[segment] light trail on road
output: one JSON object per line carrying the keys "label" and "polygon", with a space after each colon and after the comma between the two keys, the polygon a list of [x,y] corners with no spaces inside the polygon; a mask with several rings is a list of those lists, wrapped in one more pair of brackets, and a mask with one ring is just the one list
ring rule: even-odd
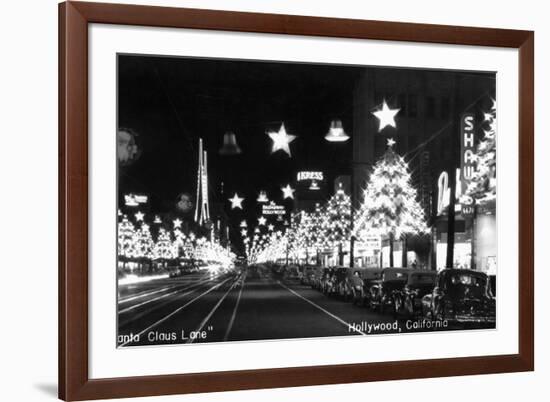
{"label": "light trail on road", "polygon": [[[220,287],[232,278],[227,278],[219,283],[213,286],[207,290],[178,308],[162,318],[141,331],[134,336],[139,337],[145,333],[151,330],[167,320],[187,307],[202,297],[216,289]],[[133,342],[130,340],[118,346],[123,347]]]}
{"label": "light trail on road", "polygon": [[[180,281],[180,283],[171,285],[157,290],[151,291],[145,291],[132,296],[130,296],[119,298],[118,303],[119,305],[145,297],[149,296],[178,287],[184,286],[187,284],[185,283],[182,284]],[[199,280],[207,276],[208,275],[204,274],[194,279]]]}
{"label": "light trail on road", "polygon": [[[195,287],[199,287],[202,284],[209,282],[212,279],[207,279],[202,281],[193,283],[186,286],[184,285],[177,285],[182,288],[177,290],[169,293],[164,294],[155,298],[147,300],[119,311],[119,314],[122,314],[147,304],[163,299],[167,297]],[[183,296],[193,292],[192,291],[181,294]],[[217,278],[212,278],[215,279]]]}
{"label": "light trail on road", "polygon": [[[194,332],[196,333],[201,331],[206,324],[217,310],[225,299],[229,293],[233,290],[235,286],[238,282],[238,277],[237,279],[229,288],[225,293],[218,301],[216,304],[203,320],[201,322]],[[190,338],[187,342],[188,343],[193,343],[194,339]]]}
{"label": "light trail on road", "polygon": [[235,320],[237,313],[237,312],[241,298],[245,284],[246,278],[246,274],[247,273],[243,274],[241,287],[238,294],[237,300],[232,313],[228,326],[224,335],[223,341],[227,341]]}

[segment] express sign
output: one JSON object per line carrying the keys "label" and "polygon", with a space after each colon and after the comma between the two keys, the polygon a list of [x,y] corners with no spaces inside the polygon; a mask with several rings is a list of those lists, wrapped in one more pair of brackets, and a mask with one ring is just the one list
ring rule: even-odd
{"label": "express sign", "polygon": [[317,171],[302,171],[297,173],[297,181],[302,181],[311,180],[322,181],[324,178],[323,172]]}

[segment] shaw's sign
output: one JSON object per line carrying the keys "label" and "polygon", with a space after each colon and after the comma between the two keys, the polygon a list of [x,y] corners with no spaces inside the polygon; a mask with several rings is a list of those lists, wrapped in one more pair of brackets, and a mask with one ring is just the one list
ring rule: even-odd
{"label": "shaw's sign", "polygon": [[[455,197],[457,201],[455,205],[455,211],[461,212],[466,216],[470,216],[473,212],[473,206],[470,197],[465,196],[467,187],[475,171],[475,138],[474,113],[464,113],[461,118],[461,129],[460,133],[461,147],[461,156],[460,167],[456,171],[456,180]],[[444,171],[440,175],[438,181],[438,195],[437,210],[439,216],[449,204],[450,196],[449,180],[448,173]]]}
{"label": "shaw's sign", "polygon": [[475,171],[475,147],[474,134],[475,130],[474,121],[474,115],[471,113],[466,113],[462,115],[461,122],[461,161],[462,191],[464,193]]}

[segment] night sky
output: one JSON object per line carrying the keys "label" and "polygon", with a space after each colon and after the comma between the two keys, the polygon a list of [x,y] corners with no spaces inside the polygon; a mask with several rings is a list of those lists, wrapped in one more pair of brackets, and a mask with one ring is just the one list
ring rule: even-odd
{"label": "night sky", "polygon": [[[227,60],[119,55],[118,60],[118,126],[135,130],[141,155],[134,164],[119,169],[119,203],[123,204],[122,194],[141,193],[150,195],[151,211],[164,213],[172,209],[177,195],[183,192],[195,195],[198,154],[198,137],[203,138],[209,161],[208,168],[211,200],[225,203],[226,212],[236,220],[244,216],[237,216],[241,211],[229,211],[229,199],[236,192],[246,198],[243,205],[251,218],[255,215],[256,200],[259,190],[266,190],[270,199],[282,202],[281,186],[292,182],[299,170],[323,170],[331,183],[332,177],[349,173],[348,163],[351,157],[351,143],[329,143],[324,139],[333,118],[341,119],[347,134],[352,134],[353,86],[362,69],[358,67]],[[290,145],[292,158],[282,151],[271,154],[272,141],[266,131],[277,131],[284,121],[287,133],[298,136]],[[226,131],[235,132],[242,154],[235,156],[222,156],[218,153]]]}

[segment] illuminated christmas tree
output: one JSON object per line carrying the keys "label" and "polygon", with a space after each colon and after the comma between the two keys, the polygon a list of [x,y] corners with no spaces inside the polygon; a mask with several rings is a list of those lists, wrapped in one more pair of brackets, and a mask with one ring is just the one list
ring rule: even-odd
{"label": "illuminated christmas tree", "polygon": [[190,236],[185,235],[179,227],[173,230],[174,237],[175,239],[173,245],[174,249],[175,257],[192,258],[193,243]]}
{"label": "illuminated christmas tree", "polygon": [[153,251],[155,243],[150,232],[149,227],[146,223],[142,223],[142,224],[136,232],[134,236],[134,257],[138,258],[142,260],[151,260],[153,257]]}
{"label": "illuminated christmas tree", "polygon": [[325,213],[325,207],[317,203],[315,209],[311,216],[310,223],[310,233],[311,241],[312,245],[315,249],[317,256],[316,264],[320,266],[320,253],[323,248],[327,246],[327,242],[323,230],[323,225]]}
{"label": "illuminated christmas tree", "polygon": [[290,228],[287,230],[286,235],[289,245],[289,254],[295,259],[299,260],[304,259],[307,263],[308,255],[308,250],[310,246],[310,236],[309,215],[306,211],[302,211],[292,216]]}
{"label": "illuminated christmas tree", "polygon": [[301,213],[301,217],[299,229],[301,245],[304,251],[305,255],[305,259],[306,263],[309,263],[310,253],[315,248],[315,244],[317,240],[317,234],[318,228],[315,227],[314,213],[309,213],[304,211]]}
{"label": "illuminated christmas tree", "polygon": [[127,263],[134,257],[135,247],[134,241],[135,231],[134,224],[130,221],[126,215],[123,215],[121,220],[118,223],[118,231],[117,248],[118,258],[119,262],[122,262],[122,268],[124,271],[127,267]]}
{"label": "illuminated christmas tree", "polygon": [[122,218],[118,224],[118,255],[124,263],[129,259],[133,257],[135,248],[134,243],[135,229],[133,224],[125,214]]}
{"label": "illuminated christmas tree", "polygon": [[494,102],[490,113],[485,113],[485,120],[488,124],[489,128],[485,132],[484,139],[477,145],[476,160],[476,168],[466,190],[466,194],[476,199],[476,202],[483,203],[496,199],[496,102]]}
{"label": "illuminated christmas tree", "polygon": [[322,235],[324,236],[326,244],[331,247],[338,247],[338,251],[339,257],[338,261],[339,265],[343,265],[343,244],[349,242],[351,233],[351,199],[344,191],[340,183],[340,186],[334,195],[327,202],[323,216],[322,229]]}
{"label": "illuminated christmas tree", "polygon": [[154,245],[153,252],[153,259],[158,260],[165,260],[174,258],[178,254],[174,252],[174,246],[171,240],[170,232],[166,231],[164,228],[160,228],[157,240]]}
{"label": "illuminated christmas tree", "polygon": [[[354,232],[359,240],[373,235],[386,236],[390,243],[390,266],[393,266],[393,240],[398,239],[405,239],[407,235],[427,232],[427,228],[423,210],[417,200],[417,193],[411,182],[411,178],[407,164],[393,149],[394,142],[391,138],[388,142],[388,149],[382,157],[375,165],[364,193],[364,200],[356,216]],[[405,247],[402,252],[406,255]]]}

